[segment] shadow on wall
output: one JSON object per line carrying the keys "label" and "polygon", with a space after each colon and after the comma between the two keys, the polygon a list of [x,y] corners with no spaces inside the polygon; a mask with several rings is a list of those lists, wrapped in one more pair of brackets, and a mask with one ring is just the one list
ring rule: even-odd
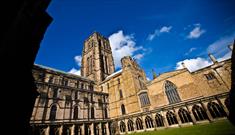
{"label": "shadow on wall", "polygon": [[[233,49],[232,54],[232,59],[231,57],[232,61],[232,63],[231,70],[232,68],[231,83],[232,81],[231,85],[231,89],[229,97],[229,109],[228,107],[230,114],[229,112],[229,116],[228,118],[232,124],[233,123],[235,126],[235,49]],[[234,39],[233,46],[235,46],[235,41]]]}

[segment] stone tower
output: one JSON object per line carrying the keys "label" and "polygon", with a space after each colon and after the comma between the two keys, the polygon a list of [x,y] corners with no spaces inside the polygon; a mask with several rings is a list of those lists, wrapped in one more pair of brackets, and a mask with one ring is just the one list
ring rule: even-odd
{"label": "stone tower", "polygon": [[104,37],[100,34],[98,32],[94,32],[87,40],[85,40],[83,48],[82,56],[81,71],[81,75],[88,78],[93,80],[97,82],[100,82],[104,80],[107,76],[115,72],[114,64],[111,47],[108,39]]}

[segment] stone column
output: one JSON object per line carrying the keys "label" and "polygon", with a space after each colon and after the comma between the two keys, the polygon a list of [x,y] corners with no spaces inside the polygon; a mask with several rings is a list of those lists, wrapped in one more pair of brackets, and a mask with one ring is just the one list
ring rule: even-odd
{"label": "stone column", "polygon": [[105,125],[106,127],[106,135],[109,135],[110,134],[108,121]]}
{"label": "stone column", "polygon": [[136,123],[136,118],[133,118],[133,124],[134,132],[138,131],[137,130]]}
{"label": "stone column", "polygon": [[156,131],[157,126],[155,118],[153,114],[151,112],[151,115],[150,115],[153,121],[153,126]]}
{"label": "stone column", "polygon": [[208,119],[211,123],[212,122],[214,121],[212,116],[211,115],[209,111],[206,107],[204,103],[200,102],[202,106],[208,117]]}
{"label": "stone column", "polygon": [[75,125],[73,125],[70,127],[71,133],[71,135],[72,135],[76,134],[74,133]]}
{"label": "stone column", "polygon": [[125,126],[125,133],[127,134],[128,133],[128,129],[127,120],[124,120]]}
{"label": "stone column", "polygon": [[165,127],[168,128],[169,126],[166,116],[166,114],[161,112],[162,118],[163,118],[163,122]]}
{"label": "stone column", "polygon": [[143,130],[146,130],[147,126],[146,128],[145,118],[146,117],[142,116],[143,128]]}
{"label": "stone column", "polygon": [[100,123],[98,124],[99,130],[99,135],[102,135],[103,127],[102,128],[102,123]]}
{"label": "stone column", "polygon": [[63,125],[61,125],[59,129],[59,135],[62,135],[63,129]]}
{"label": "stone column", "polygon": [[85,124],[83,124],[80,126],[81,132],[82,133],[80,134],[85,135]]}
{"label": "stone column", "polygon": [[49,135],[50,131],[50,127],[49,124],[45,130],[45,135]]}
{"label": "stone column", "polygon": [[90,129],[91,135],[94,135],[94,123],[91,123],[91,125],[89,125]]}
{"label": "stone column", "polygon": [[174,113],[178,122],[178,124],[180,127],[182,123],[180,118],[177,112],[179,111],[177,110],[178,111],[174,110]]}
{"label": "stone column", "polygon": [[196,120],[194,116],[192,111],[190,110],[188,110],[193,123],[194,126],[196,124]]}

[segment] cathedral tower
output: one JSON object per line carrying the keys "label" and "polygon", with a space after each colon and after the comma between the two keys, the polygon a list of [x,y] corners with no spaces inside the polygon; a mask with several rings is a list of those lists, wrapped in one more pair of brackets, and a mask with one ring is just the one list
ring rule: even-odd
{"label": "cathedral tower", "polygon": [[111,47],[108,39],[104,37],[100,34],[98,32],[94,32],[87,40],[85,40],[83,48],[82,56],[81,71],[81,75],[88,78],[93,80],[99,82],[103,81],[107,76],[113,73],[114,73],[115,67],[114,69],[114,64]]}

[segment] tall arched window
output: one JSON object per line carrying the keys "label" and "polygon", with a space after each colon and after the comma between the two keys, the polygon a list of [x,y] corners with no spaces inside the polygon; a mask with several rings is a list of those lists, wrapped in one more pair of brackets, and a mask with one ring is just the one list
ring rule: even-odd
{"label": "tall arched window", "polygon": [[57,106],[55,105],[54,104],[51,108],[50,113],[50,117],[48,118],[52,121],[54,121],[56,118]]}
{"label": "tall arched window", "polygon": [[126,114],[126,112],[125,107],[122,103],[121,108],[122,115]]}
{"label": "tall arched window", "polygon": [[151,117],[147,116],[145,119],[146,128],[153,128],[154,126],[153,127],[153,122]]}
{"label": "tall arched window", "polygon": [[121,88],[119,91],[120,99],[124,98],[123,97],[123,94]]}
{"label": "tall arched window", "polygon": [[142,107],[150,104],[149,98],[147,92],[142,92],[144,93],[139,94],[139,96],[141,104]]}
{"label": "tall arched window", "polygon": [[75,106],[74,109],[74,120],[78,119],[78,106]]}
{"label": "tall arched window", "polygon": [[108,113],[107,108],[104,109],[105,113],[104,111],[105,115],[105,116],[103,117],[108,118]]}
{"label": "tall arched window", "polygon": [[136,121],[136,129],[138,130],[142,130],[143,128],[142,120],[139,118],[137,118]]}
{"label": "tall arched window", "polygon": [[199,121],[204,120],[208,118],[206,113],[203,109],[203,108],[197,105],[194,105],[192,109],[193,114],[196,120]]}
{"label": "tall arched window", "polygon": [[211,114],[213,118],[224,117],[226,116],[226,114],[222,107],[216,103],[214,102],[209,102],[207,106],[208,106],[208,109]]}
{"label": "tall arched window", "polygon": [[162,114],[161,116],[158,112],[155,117],[156,125],[157,127],[161,127],[164,126],[163,119]]}
{"label": "tall arched window", "polygon": [[128,126],[128,131],[134,131],[133,122],[132,120],[128,120],[128,124],[127,122]]}
{"label": "tall arched window", "polygon": [[171,82],[170,81],[166,81],[165,84],[165,92],[167,96],[168,100],[170,104],[180,102],[181,101],[179,95],[177,91],[177,87]]}
{"label": "tall arched window", "polygon": [[192,122],[192,120],[190,116],[189,112],[182,108],[181,109],[180,108],[178,112],[181,122],[183,123]]}

